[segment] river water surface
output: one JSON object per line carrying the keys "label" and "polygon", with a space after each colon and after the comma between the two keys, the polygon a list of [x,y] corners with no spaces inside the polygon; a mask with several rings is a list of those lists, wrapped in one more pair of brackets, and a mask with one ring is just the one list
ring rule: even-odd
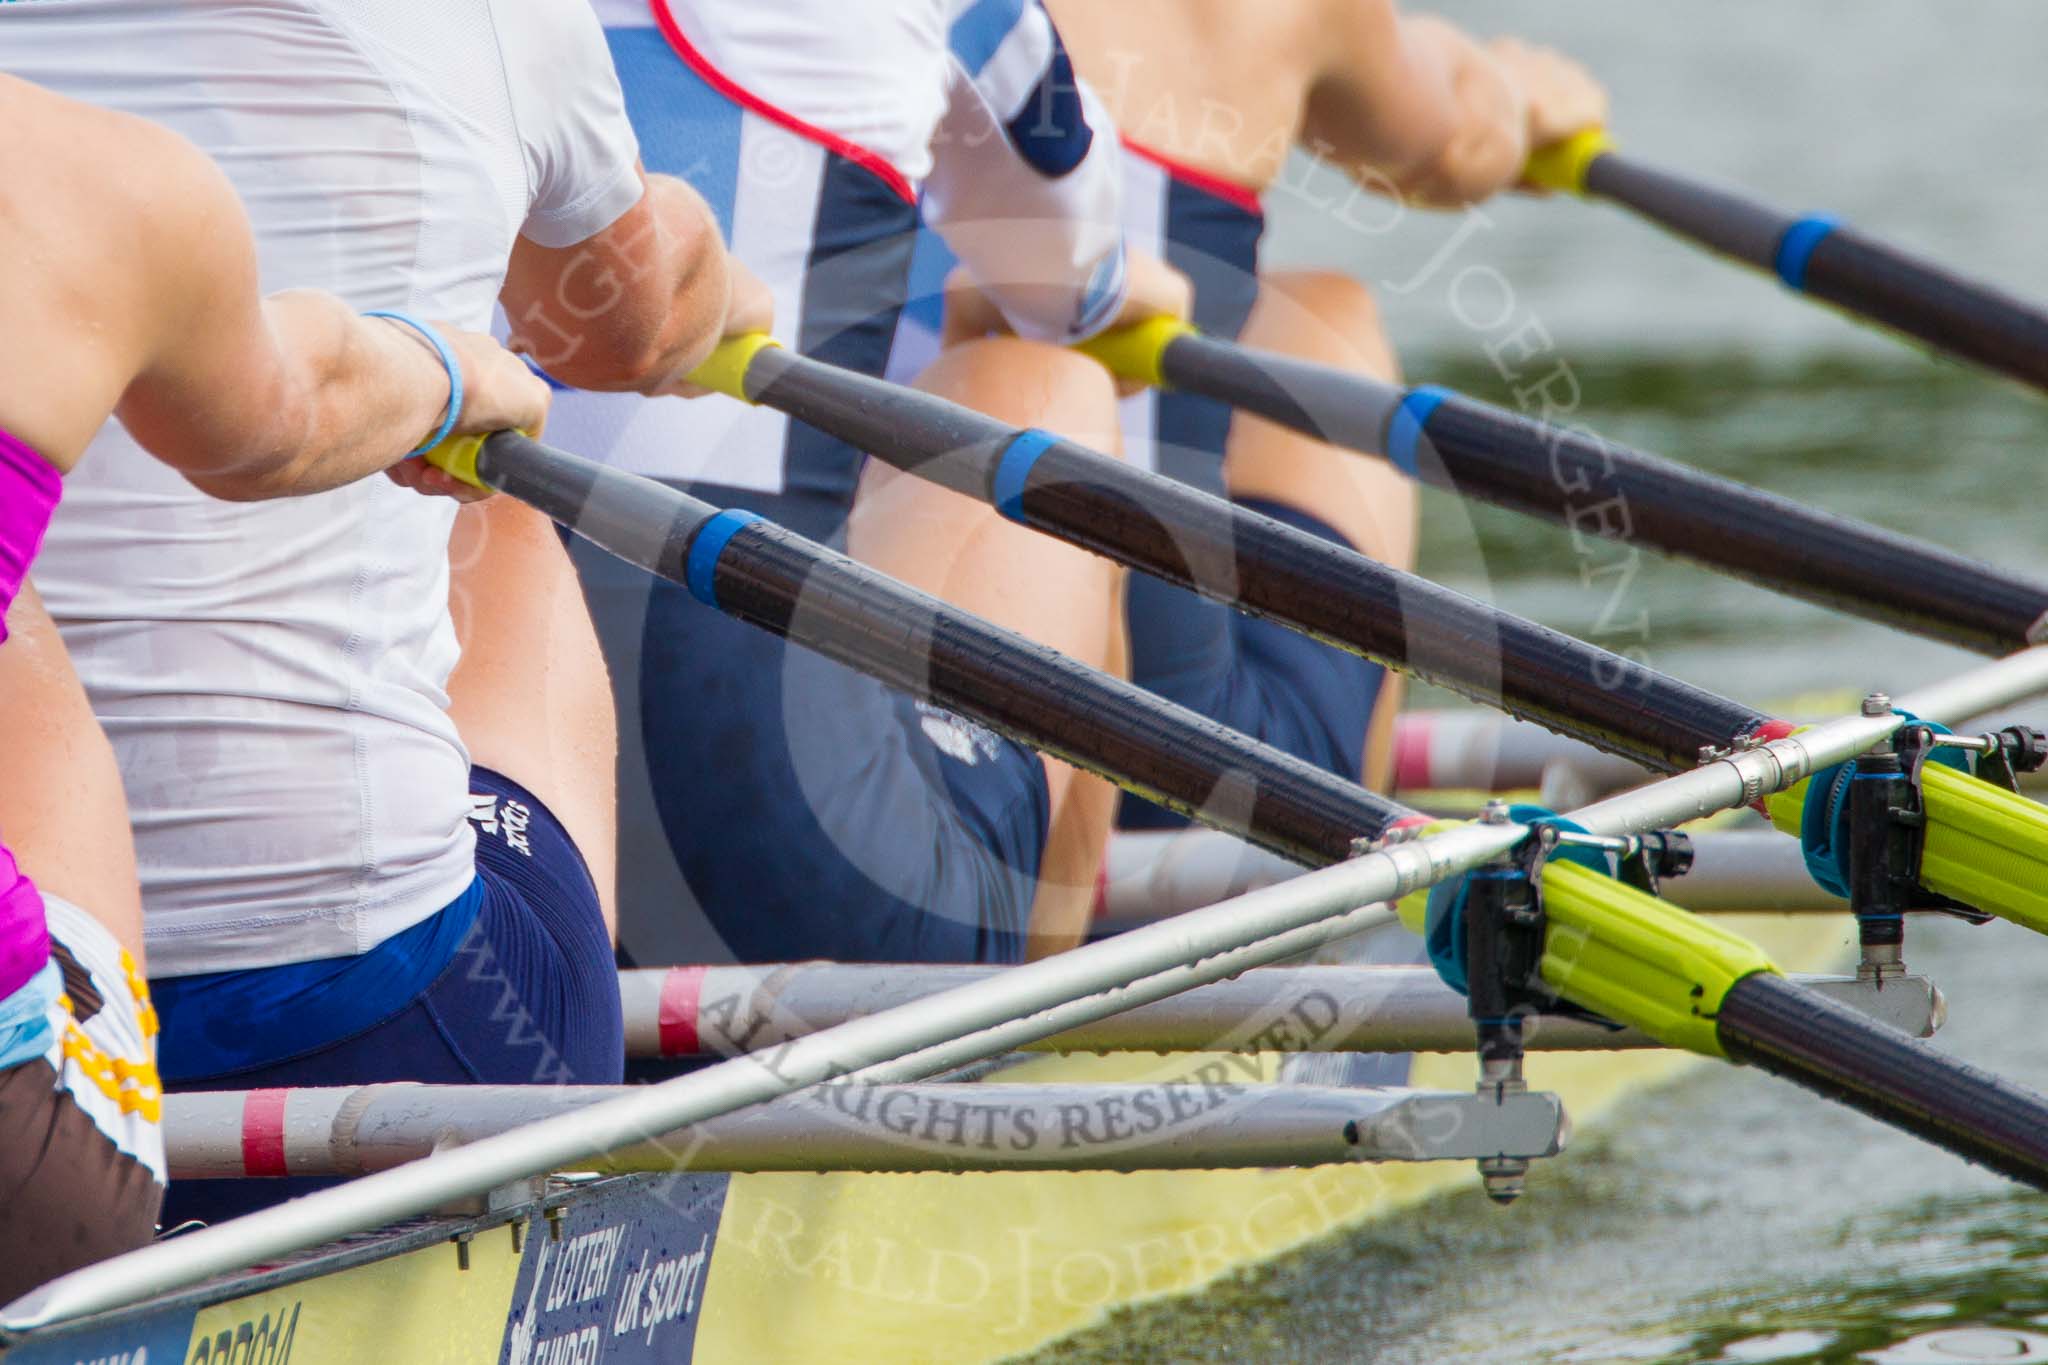
{"label": "river water surface", "polygon": [[[1055,1360],[1610,1362],[2048,1361],[2048,1202],[1759,1074],[1719,1068],[1634,1100],[1561,1159],[1539,1166],[1520,1205],[1497,1211],[1473,1191],[1300,1253],[1197,1298],[1136,1311],[1049,1354]],[[1427,283],[1400,294],[1468,220],[1341,209],[1335,185],[1315,180],[1276,204],[1274,260],[1342,266],[1377,284],[1410,375],[1512,403],[1512,389],[1482,350],[1506,328],[1537,318],[1583,389],[1582,421],[1617,438],[2009,565],[2048,572],[2041,496],[2048,459],[2048,401],[1876,337],[1608,209],[1567,202],[1496,205]],[[1825,209],[2025,294],[2047,299],[2048,8],[2020,0],[1950,6],[1883,0],[1698,5],[1585,0],[1511,12],[1514,25],[1586,55],[1616,91],[1616,129],[1633,152],[1751,189],[1791,209]],[[1967,667],[1968,657],[1647,557],[1626,567],[1543,526],[1431,496],[1425,506],[1424,572],[1718,690],[1761,702],[1822,690],[1900,689]],[[2048,943],[2012,928],[1915,921],[1910,958],[1946,989],[1952,1009],[1942,1047],[2048,1089]],[[1507,9],[1464,3],[1449,12],[1485,32],[1508,21]],[[1512,322],[1490,274],[1457,275],[1468,266],[1491,267],[1512,289]]]}

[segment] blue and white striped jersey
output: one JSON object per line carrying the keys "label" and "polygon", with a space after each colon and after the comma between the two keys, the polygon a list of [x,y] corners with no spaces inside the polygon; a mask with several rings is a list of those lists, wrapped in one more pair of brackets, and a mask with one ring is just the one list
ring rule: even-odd
{"label": "blue and white striped jersey", "polygon": [[[1160,258],[1187,276],[1194,287],[1193,321],[1207,334],[1231,340],[1240,336],[1257,295],[1259,253],[1265,223],[1255,191],[1180,164],[1127,138],[1124,144],[1122,212],[1128,250]],[[1218,494],[1222,492],[1221,463],[1230,420],[1230,408],[1216,400],[1161,390],[1145,390],[1120,403],[1125,460]],[[938,233],[922,233],[913,263],[910,296],[890,363],[889,378],[906,383],[937,355],[943,311],[941,284],[959,260]]]}
{"label": "blue and white striped jersey", "polygon": [[[1099,104],[1076,80],[1055,29],[1036,0],[591,0],[604,23],[648,170],[684,177],[710,201],[734,253],[775,293],[777,338],[807,354],[871,374],[883,373],[894,344],[919,223],[928,222],[949,241],[1021,334],[1061,342],[1092,334],[1116,314],[1123,292],[1120,146]],[[771,510],[808,535],[836,533],[857,479],[860,454],[772,412],[720,401],[562,393],[549,429],[567,445],[640,474],[803,501]]]}

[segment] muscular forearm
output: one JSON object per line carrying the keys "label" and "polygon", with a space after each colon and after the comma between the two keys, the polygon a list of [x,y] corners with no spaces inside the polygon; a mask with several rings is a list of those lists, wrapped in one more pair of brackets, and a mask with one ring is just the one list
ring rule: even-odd
{"label": "muscular forearm", "polygon": [[336,297],[317,291],[286,291],[263,301],[264,320],[275,343],[274,372],[270,380],[273,420],[204,463],[180,466],[195,485],[215,496],[239,501],[319,492],[338,487],[384,469],[406,454],[439,425],[450,397],[449,377],[437,353],[418,333],[390,321],[360,317]]}
{"label": "muscular forearm", "polygon": [[714,215],[700,195],[684,181],[661,175],[648,176],[648,195],[664,240],[666,288],[655,293],[667,302],[654,344],[621,386],[651,393],[671,386],[702,364],[722,337],[733,290],[727,255]]}
{"label": "muscular forearm", "polygon": [[1402,36],[1415,62],[1439,67],[1449,87],[1452,114],[1436,152],[1394,177],[1397,188],[1416,201],[1433,206],[1456,207],[1482,200],[1512,185],[1519,178],[1528,155],[1527,109],[1521,92],[1493,56],[1452,25],[1430,16],[1411,16],[1401,21]]}
{"label": "muscular forearm", "polygon": [[691,187],[671,176],[647,175],[647,193],[628,215],[599,235],[573,247],[547,250],[522,239],[514,254],[503,297],[516,342],[555,378],[580,388],[609,391],[659,392],[702,362],[721,337],[733,292],[728,259],[713,211]]}

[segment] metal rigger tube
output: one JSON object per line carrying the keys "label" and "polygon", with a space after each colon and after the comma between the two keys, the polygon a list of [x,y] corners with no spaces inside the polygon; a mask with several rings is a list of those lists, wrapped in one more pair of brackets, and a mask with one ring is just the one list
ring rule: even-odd
{"label": "metal rigger tube", "polygon": [[[0,1310],[0,1335],[21,1333],[115,1308],[255,1262],[369,1229],[616,1149],[833,1078],[870,1068],[893,1073],[877,1079],[914,1079],[1291,955],[1337,933],[1362,927],[1358,906],[1397,898],[1504,853],[1526,836],[1519,826],[1468,825],[1373,854],[1019,968],[1003,976],[858,1020],[775,1049],[448,1152],[75,1272]],[[1857,717],[1729,756],[1696,771],[1574,813],[1575,820],[1601,833],[1643,832],[1780,789],[1890,733],[1898,719]],[[1990,666],[1903,701],[1922,717],[1958,719],[2048,689],[2048,648]],[[929,1059],[920,1073],[902,1059],[909,1057]]]}
{"label": "metal rigger tube", "polygon": [[[1471,827],[1308,874],[1296,881],[1014,969],[996,982],[980,983],[861,1019],[779,1047],[474,1143],[73,1272],[0,1309],[0,1338],[105,1311],[260,1261],[387,1224],[516,1181],[558,1170],[810,1086],[860,1073],[877,1080],[912,1079],[946,1069],[963,1038],[988,1040],[981,1055],[1291,955],[1363,904],[1388,900],[1492,856],[1519,836],[1516,831]],[[942,1059],[918,1066],[898,1059],[936,1055]]]}

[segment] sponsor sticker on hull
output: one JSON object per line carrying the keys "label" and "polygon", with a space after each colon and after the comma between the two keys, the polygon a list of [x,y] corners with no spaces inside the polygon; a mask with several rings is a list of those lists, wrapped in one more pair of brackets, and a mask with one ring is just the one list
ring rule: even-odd
{"label": "sponsor sticker on hull", "polygon": [[0,1365],[355,1365],[367,1361],[460,1365],[497,1360],[503,1365],[587,1365],[690,1361],[729,1178],[721,1174],[623,1178],[589,1186],[549,1217],[481,1230],[460,1246],[443,1241],[383,1260],[203,1306],[145,1312],[118,1324],[86,1327],[0,1351]]}
{"label": "sponsor sticker on hull", "polygon": [[691,1360],[710,1262],[728,1182],[726,1177],[682,1175],[619,1183],[565,1209],[556,1229],[533,1237],[513,1297],[513,1315],[506,1333],[500,1365],[637,1365],[641,1362],[669,1364]]}
{"label": "sponsor sticker on hull", "polygon": [[33,1341],[0,1353],[4,1365],[178,1365],[186,1359],[185,1349],[191,1337],[193,1310],[187,1310],[133,1320],[119,1326],[91,1329],[48,1341]]}

